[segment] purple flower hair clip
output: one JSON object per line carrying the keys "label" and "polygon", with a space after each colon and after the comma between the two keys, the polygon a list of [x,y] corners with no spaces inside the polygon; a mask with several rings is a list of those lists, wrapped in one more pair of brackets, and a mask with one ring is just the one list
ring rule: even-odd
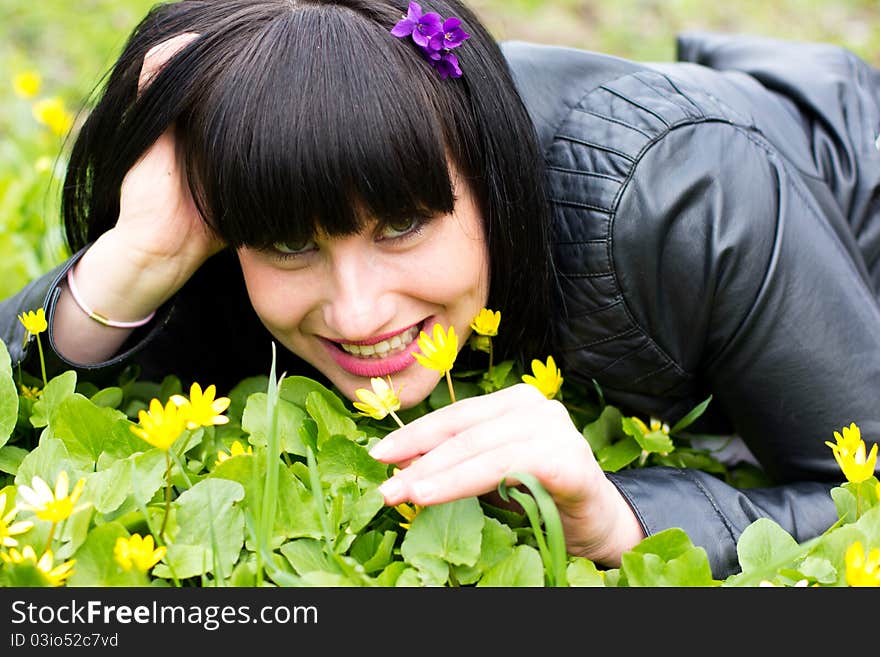
{"label": "purple flower hair clip", "polygon": [[456,56],[451,52],[471,36],[461,28],[461,20],[455,17],[450,17],[444,20],[435,12],[423,13],[420,5],[415,2],[409,2],[407,15],[395,24],[391,31],[392,35],[399,38],[411,38],[426,59],[438,73],[442,79],[461,77],[462,73]]}

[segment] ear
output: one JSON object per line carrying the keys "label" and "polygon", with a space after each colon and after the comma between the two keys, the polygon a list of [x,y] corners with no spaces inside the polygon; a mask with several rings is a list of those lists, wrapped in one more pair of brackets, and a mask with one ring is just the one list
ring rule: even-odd
{"label": "ear", "polygon": [[162,69],[176,54],[200,34],[188,32],[176,35],[152,47],[145,55],[138,82],[138,92],[140,93]]}

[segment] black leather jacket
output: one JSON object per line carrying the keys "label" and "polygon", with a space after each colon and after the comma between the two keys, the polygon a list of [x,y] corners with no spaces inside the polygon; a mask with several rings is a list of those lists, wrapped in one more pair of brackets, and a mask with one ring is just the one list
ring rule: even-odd
{"label": "black leather jacket", "polygon": [[[555,249],[561,298],[556,357],[568,379],[598,380],[609,402],[673,422],[712,393],[706,426],[740,435],[778,487],[739,490],[704,472],[669,468],[645,468],[608,474],[631,504],[648,535],[678,526],[707,551],[716,578],[737,572],[736,542],[744,529],[758,517],[770,517],[801,542],[829,528],[837,516],[828,490],[843,478],[825,442],[844,426],[856,421],[869,445],[880,433],[880,152],[875,144],[880,128],[880,74],[850,53],[832,46],[689,33],[679,38],[679,63],[641,64],[595,53],[515,42],[502,44],[517,83],[533,117],[545,155],[554,209]],[[212,258],[159,314],[151,326],[136,331],[117,358],[94,368],[76,368],[49,349],[50,371],[71,368],[97,381],[110,376],[125,362],[139,361],[145,377],[198,372],[198,379],[227,386],[268,371],[270,338],[252,313],[232,256],[222,253]],[[16,363],[24,358],[33,370],[35,348],[23,349],[17,313],[44,305],[51,320],[61,278],[76,257],[0,304],[0,333]],[[277,371],[303,371],[281,353]]]}

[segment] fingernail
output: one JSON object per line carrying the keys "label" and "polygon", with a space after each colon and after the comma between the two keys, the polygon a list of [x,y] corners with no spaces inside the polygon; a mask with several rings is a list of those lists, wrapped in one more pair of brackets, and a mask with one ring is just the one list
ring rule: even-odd
{"label": "fingernail", "polygon": [[401,481],[398,478],[392,477],[379,486],[378,488],[385,498],[393,500],[397,499],[401,494],[403,490],[403,486]]}
{"label": "fingernail", "polygon": [[381,441],[372,447],[369,451],[369,455],[375,459],[378,459],[386,455],[390,450],[392,446],[390,441],[386,439]]}

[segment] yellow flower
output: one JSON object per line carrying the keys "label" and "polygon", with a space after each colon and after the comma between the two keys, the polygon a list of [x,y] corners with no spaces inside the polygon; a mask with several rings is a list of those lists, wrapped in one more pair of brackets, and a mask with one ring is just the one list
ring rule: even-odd
{"label": "yellow flower", "polygon": [[36,96],[39,91],[41,83],[41,76],[36,71],[24,71],[17,74],[13,77],[12,83],[15,94],[22,98],[28,99]]}
{"label": "yellow flower", "polygon": [[[842,434],[834,430],[834,436],[838,447],[847,452],[854,453],[861,441],[860,429],[855,423],[851,423],[849,427],[842,427]],[[826,441],[827,445],[832,446],[831,443]]]}
{"label": "yellow flower", "polygon": [[18,319],[28,332],[33,335],[37,335],[47,330],[48,326],[44,310],[42,307],[34,311],[29,311],[18,315]]}
{"label": "yellow flower", "polygon": [[356,389],[355,394],[361,400],[352,404],[359,410],[361,414],[379,420],[383,419],[389,414],[400,409],[401,405],[398,395],[399,389],[395,392],[389,376],[387,382],[379,377],[372,377],[371,382],[372,391],[364,388]]}
{"label": "yellow flower", "polygon": [[853,483],[859,483],[868,479],[873,475],[877,460],[878,447],[875,442],[870,452],[866,457],[866,446],[860,435],[860,429],[853,423],[848,427],[844,427],[842,437],[839,432],[834,432],[837,443],[825,442],[832,450],[836,460],[847,480]]}
{"label": "yellow flower", "polygon": [[8,564],[30,564],[36,567],[46,578],[49,586],[60,586],[73,572],[73,566],[76,560],[70,560],[54,567],[54,557],[52,551],[47,549],[42,556],[38,559],[33,547],[28,544],[20,553],[16,548],[12,548],[6,553],[0,553],[0,557]]}
{"label": "yellow flower", "polygon": [[167,550],[166,546],[161,546],[154,549],[154,540],[152,534],[142,538],[139,534],[134,534],[127,538],[117,537],[114,549],[114,558],[124,570],[128,571],[133,567],[142,572],[147,572],[163,558]]}
{"label": "yellow flower", "polygon": [[24,502],[18,506],[23,510],[32,510],[39,519],[56,523],[66,519],[86,506],[75,506],[83,491],[86,479],[80,478],[75,485],[73,491],[68,494],[69,486],[69,478],[67,472],[62,470],[58,475],[53,493],[47,482],[38,476],[32,477],[32,486],[20,485],[17,489],[18,495]]}
{"label": "yellow flower", "polygon": [[500,311],[492,311],[486,308],[482,308],[477,316],[475,317],[470,326],[478,335],[492,337],[497,335],[501,317]]}
{"label": "yellow flower", "polygon": [[[13,536],[25,533],[33,527],[33,522],[27,521],[12,522],[18,511],[14,506],[8,513],[0,516],[0,546],[5,547],[14,547],[18,545],[17,541]],[[0,493],[0,514],[5,511],[7,498],[6,493]]]}
{"label": "yellow flower", "polygon": [[209,385],[203,392],[199,384],[194,382],[191,386],[189,399],[181,395],[171,395],[170,400],[179,407],[186,418],[186,426],[190,429],[195,429],[201,426],[221,425],[229,422],[229,418],[221,414],[229,407],[231,400],[227,397],[220,397],[215,399],[216,385]]}
{"label": "yellow flower", "polygon": [[650,418],[650,428],[639,418],[635,416],[629,418],[638,425],[643,435],[657,431],[660,431],[668,436],[670,429],[669,425],[656,418]]}
{"label": "yellow flower", "polygon": [[542,392],[546,398],[553,399],[558,392],[563,382],[563,378],[559,369],[558,369],[552,356],[548,356],[546,365],[537,359],[532,360],[531,364],[533,375],[522,375],[522,381],[535,387]]}
{"label": "yellow flower", "polygon": [[438,371],[442,373],[450,371],[452,368],[458,353],[458,340],[453,325],[449,327],[447,334],[442,327],[439,323],[433,326],[433,340],[422,330],[417,342],[420,352],[412,352],[412,354],[419,363],[426,368]]}
{"label": "yellow flower", "polygon": [[159,400],[155,398],[151,400],[148,412],[143,410],[139,411],[139,424],[130,426],[133,433],[155,447],[164,451],[168,450],[181,434],[186,427],[187,419],[184,414],[173,401],[169,400],[164,408]]}
{"label": "yellow flower", "polygon": [[42,394],[42,390],[36,387],[30,387],[20,383],[19,387],[21,396],[32,401],[37,401]]}
{"label": "yellow flower", "polygon": [[249,445],[246,451],[242,444],[242,443],[235,439],[230,448],[230,453],[227,454],[224,450],[219,450],[217,454],[217,459],[214,465],[218,465],[226,460],[235,456],[247,454],[253,454],[253,447]]}
{"label": "yellow flower", "polygon": [[403,523],[399,523],[400,527],[404,529],[410,529],[412,522],[421,510],[421,506],[414,504],[410,505],[402,502],[394,507],[407,522]]}
{"label": "yellow flower", "polygon": [[33,106],[32,111],[35,118],[38,122],[46,126],[55,134],[59,136],[64,136],[69,131],[73,124],[74,117],[65,107],[63,101],[60,97],[53,97],[37,101]]}
{"label": "yellow flower", "polygon": [[847,550],[845,554],[846,572],[846,580],[848,585],[852,587],[880,587],[880,548],[873,548],[866,557],[861,542],[856,540]]}

